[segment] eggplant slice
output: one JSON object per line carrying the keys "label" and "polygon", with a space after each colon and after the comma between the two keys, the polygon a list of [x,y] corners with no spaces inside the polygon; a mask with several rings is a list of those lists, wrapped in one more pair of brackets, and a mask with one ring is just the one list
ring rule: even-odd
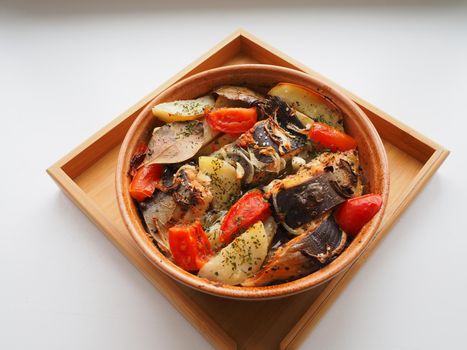
{"label": "eggplant slice", "polygon": [[296,237],[277,249],[269,258],[262,269],[254,276],[246,280],[241,284],[244,286],[262,286],[297,279],[316,271],[327,264],[343,251],[347,242],[347,235],[339,228],[332,215],[327,214],[323,217],[320,224],[315,230],[303,235]]}
{"label": "eggplant slice", "polygon": [[361,178],[358,173],[358,156],[356,150],[338,153],[323,153],[299,169],[297,173],[278,180],[272,181],[265,189],[266,194],[272,202],[276,216],[280,222],[291,234],[298,235],[307,233],[316,228],[317,220],[324,214],[351,197],[361,195],[362,191]]}

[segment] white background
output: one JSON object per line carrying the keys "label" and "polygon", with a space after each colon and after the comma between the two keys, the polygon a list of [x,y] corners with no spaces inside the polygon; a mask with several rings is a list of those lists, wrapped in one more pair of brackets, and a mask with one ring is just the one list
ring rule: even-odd
{"label": "white background", "polygon": [[148,1],[73,1],[67,5],[57,2],[0,1],[0,184],[1,194],[0,267],[0,349],[206,349],[210,346],[166,300],[59,190],[45,172],[46,168],[126,109],[237,28],[243,27],[272,45],[330,78],[450,149],[452,154],[381,244],[307,339],[304,348],[327,349],[413,349],[464,348],[467,321],[466,204],[467,6],[458,2],[441,5],[419,1],[384,4],[380,1],[321,1],[308,4],[291,0],[266,2],[238,1],[181,2],[173,0],[163,5]]}

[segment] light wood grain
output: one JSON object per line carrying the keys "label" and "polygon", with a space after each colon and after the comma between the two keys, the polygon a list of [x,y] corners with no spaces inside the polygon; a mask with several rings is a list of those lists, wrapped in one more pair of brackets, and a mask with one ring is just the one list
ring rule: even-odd
{"label": "light wood grain", "polygon": [[300,70],[316,76],[335,86],[337,85],[240,29],[192,64],[151,93],[50,168],[48,172],[63,190],[122,252],[160,291],[213,346],[220,349],[252,349],[297,348],[319,318],[339,295],[377,244],[382,240],[392,225],[448,155],[448,151],[353,94],[347,92],[367,113],[382,137],[388,155],[391,180],[391,186],[388,205],[380,231],[368,249],[351,268],[328,283],[310,291],[284,299],[254,302],[221,299],[194,291],[173,281],[156,269],[138,250],[124,226],[118,211],[114,187],[116,162],[120,144],[131,123],[139,112],[152,98],[177,81],[187,76],[217,66],[244,63],[263,63],[280,65]]}

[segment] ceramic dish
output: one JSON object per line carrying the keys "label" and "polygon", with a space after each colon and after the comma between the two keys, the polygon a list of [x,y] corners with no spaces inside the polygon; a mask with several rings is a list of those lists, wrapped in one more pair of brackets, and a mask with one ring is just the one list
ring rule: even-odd
{"label": "ceramic dish", "polygon": [[[310,289],[328,280],[348,268],[363,251],[375,235],[383,215],[387,200],[389,183],[387,161],[382,142],[373,126],[361,109],[342,93],[311,76],[286,68],[264,65],[236,65],[206,71],[188,78],[172,86],[150,102],[137,118],[128,132],[122,145],[119,156],[116,177],[118,204],[124,221],[136,243],[153,264],[173,278],[195,289],[219,296],[242,299],[263,299],[286,296]],[[143,141],[147,142],[153,128],[161,123],[152,116],[152,107],[162,102],[194,98],[204,95],[216,87],[224,85],[243,85],[259,91],[266,91],[279,82],[286,82],[303,86],[322,94],[340,108],[343,113],[346,132],[357,140],[361,166],[369,187],[369,192],[380,194],[383,200],[383,207],[358,234],[347,248],[333,261],[314,273],[290,282],[268,286],[254,287],[233,286],[210,281],[199,277],[181,269],[164,256],[147,234],[141,220],[136,206],[129,194],[130,179],[128,175],[131,158],[139,144]]]}

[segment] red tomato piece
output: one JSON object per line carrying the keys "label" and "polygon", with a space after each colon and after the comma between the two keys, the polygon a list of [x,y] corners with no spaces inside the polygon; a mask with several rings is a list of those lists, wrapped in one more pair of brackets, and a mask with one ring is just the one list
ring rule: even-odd
{"label": "red tomato piece", "polygon": [[309,139],[310,139],[321,146],[328,149],[333,152],[340,151],[345,151],[357,148],[357,143],[354,138],[324,123],[314,122],[308,134]]}
{"label": "red tomato piece", "polygon": [[211,253],[211,248],[210,243],[199,221],[197,221],[191,225],[177,225],[169,228],[169,246],[176,264],[187,271],[197,271],[204,265]]}
{"label": "red tomato piece", "polygon": [[355,237],[365,224],[370,221],[373,217],[380,209],[382,205],[382,199],[380,195],[376,194],[369,194],[363,196],[349,199],[338,207],[334,215],[337,223],[343,231]]}
{"label": "red tomato piece", "polygon": [[129,190],[131,197],[140,202],[149,197],[154,193],[156,186],[162,175],[163,170],[163,166],[159,164],[151,164],[153,165],[144,166],[138,169],[130,184]]}
{"label": "red tomato piece", "polygon": [[259,191],[250,191],[242,197],[231,207],[221,223],[221,233],[219,239],[225,244],[230,243],[235,237],[235,233],[242,229],[247,228],[257,222],[264,220],[270,216],[271,214],[269,203],[264,199],[262,193]]}
{"label": "red tomato piece", "polygon": [[207,114],[207,121],[211,128],[226,133],[236,134],[245,132],[252,128],[257,121],[257,111],[255,107],[247,108],[230,108],[226,107],[213,110]]}

